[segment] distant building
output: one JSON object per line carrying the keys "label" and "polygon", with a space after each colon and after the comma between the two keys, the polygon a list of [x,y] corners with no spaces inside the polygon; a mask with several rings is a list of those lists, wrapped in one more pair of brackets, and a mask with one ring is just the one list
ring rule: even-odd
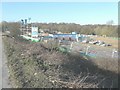
{"label": "distant building", "polygon": [[30,28],[32,28],[31,35],[33,37],[38,37],[38,27],[34,27],[36,26],[32,27]]}
{"label": "distant building", "polygon": [[72,32],[71,34],[78,34],[76,32]]}

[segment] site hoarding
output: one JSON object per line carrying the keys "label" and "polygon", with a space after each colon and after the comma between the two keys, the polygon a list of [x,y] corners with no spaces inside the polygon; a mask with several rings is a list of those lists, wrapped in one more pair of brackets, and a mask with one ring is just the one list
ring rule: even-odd
{"label": "site hoarding", "polygon": [[57,38],[61,39],[59,38],[64,39],[62,38],[66,39],[67,38],[72,38],[70,39],[78,41],[78,37],[77,34],[54,34],[53,37],[55,38]]}

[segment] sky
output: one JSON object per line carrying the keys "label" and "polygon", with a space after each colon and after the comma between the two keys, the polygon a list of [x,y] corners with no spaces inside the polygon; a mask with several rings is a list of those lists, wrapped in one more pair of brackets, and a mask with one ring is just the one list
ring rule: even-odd
{"label": "sky", "polygon": [[50,23],[58,23],[62,22],[69,23],[85,24],[106,24],[107,21],[113,20],[115,25],[116,24],[118,23],[118,3],[116,2],[3,2],[2,5],[2,21],[9,21],[7,22],[15,21],[19,21],[22,19],[28,19],[29,17],[31,18],[31,22],[35,22]]}

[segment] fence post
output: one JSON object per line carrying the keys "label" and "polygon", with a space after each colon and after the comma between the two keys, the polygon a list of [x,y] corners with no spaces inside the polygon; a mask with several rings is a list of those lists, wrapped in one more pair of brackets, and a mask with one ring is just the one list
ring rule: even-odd
{"label": "fence post", "polygon": [[73,42],[71,42],[70,48],[71,50],[73,46]]}
{"label": "fence post", "polygon": [[115,52],[118,52],[114,49],[113,48],[112,57],[113,59],[114,57]]}
{"label": "fence post", "polygon": [[88,53],[88,49],[89,51],[90,46],[87,46],[86,52],[86,56]]}

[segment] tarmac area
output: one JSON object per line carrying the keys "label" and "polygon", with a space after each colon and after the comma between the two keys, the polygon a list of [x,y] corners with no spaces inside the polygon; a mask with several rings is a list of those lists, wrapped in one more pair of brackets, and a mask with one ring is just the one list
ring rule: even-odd
{"label": "tarmac area", "polygon": [[120,53],[120,52],[117,52],[119,51],[115,49],[115,53],[114,51],[113,53],[114,49],[112,48],[104,47],[95,45],[85,44],[84,44],[80,42],[74,42],[72,46],[72,50],[73,52],[82,53],[86,55],[86,54],[92,57],[96,57],[97,58],[101,57],[105,58],[103,57],[108,58],[113,58],[113,60],[116,59],[120,58],[119,57],[118,53],[119,55]]}

